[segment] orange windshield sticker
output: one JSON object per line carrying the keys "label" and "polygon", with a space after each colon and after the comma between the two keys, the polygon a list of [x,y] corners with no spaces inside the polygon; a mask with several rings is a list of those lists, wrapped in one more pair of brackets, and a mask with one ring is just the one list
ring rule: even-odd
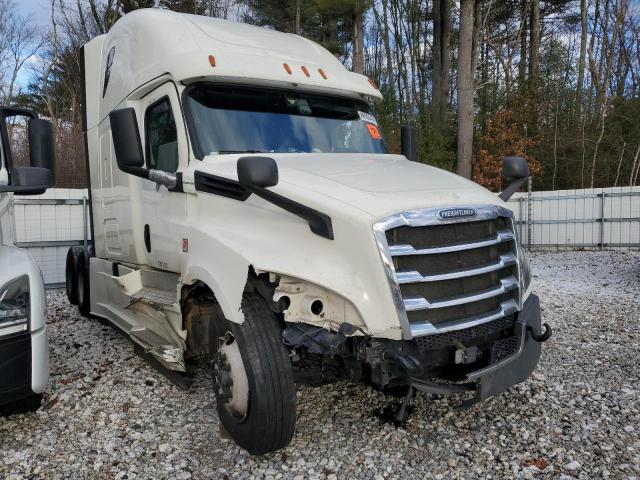
{"label": "orange windshield sticker", "polygon": [[380,140],[381,136],[377,126],[369,123],[367,126],[369,132],[372,138],[376,140]]}

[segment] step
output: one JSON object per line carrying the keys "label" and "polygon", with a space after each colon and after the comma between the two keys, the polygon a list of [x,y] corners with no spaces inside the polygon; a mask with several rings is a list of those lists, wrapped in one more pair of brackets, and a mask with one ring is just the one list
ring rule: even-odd
{"label": "step", "polygon": [[136,300],[142,300],[160,306],[170,306],[177,303],[177,295],[176,291],[164,290],[152,287],[144,287],[130,297]]}

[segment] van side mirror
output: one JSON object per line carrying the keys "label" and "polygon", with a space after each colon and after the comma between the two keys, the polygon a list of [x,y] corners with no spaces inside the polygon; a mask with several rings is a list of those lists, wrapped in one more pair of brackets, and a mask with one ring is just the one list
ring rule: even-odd
{"label": "van side mirror", "polygon": [[[5,185],[0,185],[0,193],[11,192],[21,195],[37,195],[43,193],[54,184],[55,172],[55,145],[52,123],[39,118],[35,112],[19,107],[9,106],[0,108],[0,146],[2,150],[3,163],[0,167],[0,172],[5,179]],[[30,156],[30,166],[13,166],[13,161],[6,119],[10,117],[27,117],[27,133]]]}
{"label": "van side mirror", "polygon": [[34,167],[25,167],[17,166],[11,168],[11,185],[7,187],[0,187],[0,192],[4,192],[9,191],[21,195],[36,195],[43,194],[48,188],[52,186],[52,178],[50,170],[46,168]]}
{"label": "van side mirror", "polygon": [[417,151],[416,134],[416,130],[415,126],[409,125],[401,125],[401,154],[405,156],[408,160],[413,161],[417,161]]}
{"label": "van side mirror", "polygon": [[31,118],[28,122],[28,131],[30,155],[30,163],[32,167],[37,167],[43,169],[48,169],[51,173],[51,178],[52,184],[55,183],[56,166],[55,155],[55,147],[53,129],[51,122],[37,118]]}
{"label": "van side mirror", "polygon": [[117,164],[119,169],[124,172],[144,178],[149,178],[149,171],[144,168],[144,157],[136,114],[134,108],[125,108],[111,111],[109,117],[111,126],[111,130]]}
{"label": "van side mirror", "polygon": [[508,156],[503,159],[503,174],[505,178],[512,180],[512,181],[498,196],[505,202],[526,182],[529,177],[529,170],[527,161],[524,158],[516,156]]}
{"label": "van side mirror", "polygon": [[238,160],[237,165],[237,171],[239,183],[246,188],[251,187],[260,187],[264,188],[274,186],[278,184],[279,178],[278,168],[274,159],[269,157],[251,156],[253,157],[243,157]]}

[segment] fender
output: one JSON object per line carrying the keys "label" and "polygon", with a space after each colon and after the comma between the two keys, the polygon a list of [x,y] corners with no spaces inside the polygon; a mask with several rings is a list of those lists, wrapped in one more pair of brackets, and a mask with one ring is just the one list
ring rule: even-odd
{"label": "fender", "polygon": [[352,303],[371,335],[398,340],[402,338],[399,322],[388,322],[396,313],[388,288],[388,284],[373,233],[373,218],[366,219],[349,213],[349,208],[331,208],[335,240],[329,240],[311,232],[307,222],[280,209],[257,197],[242,202],[201,193],[192,199],[196,202],[188,207],[196,216],[188,233],[188,252],[181,260],[181,283],[186,285],[201,281],[211,289],[227,319],[236,323],[243,323],[244,317],[240,307],[250,268],[258,272],[266,272],[298,279],[337,293],[343,298]]}

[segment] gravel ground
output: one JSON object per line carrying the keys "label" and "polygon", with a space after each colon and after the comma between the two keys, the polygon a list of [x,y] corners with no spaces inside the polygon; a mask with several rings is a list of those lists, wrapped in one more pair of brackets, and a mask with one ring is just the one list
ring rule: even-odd
{"label": "gravel ground", "polygon": [[97,478],[101,479],[148,478],[329,478],[465,478],[640,478],[640,301],[640,253],[567,252],[532,255],[537,293],[541,296],[544,319],[553,326],[555,335],[545,346],[540,366],[530,380],[466,412],[456,411],[457,399],[418,397],[412,417],[403,429],[381,421],[374,413],[394,400],[370,389],[346,383],[298,390],[298,429],[291,445],[282,451],[261,457],[251,457],[221,435],[207,373],[199,368],[191,392],[181,392],[134,354],[130,343],[111,328],[81,317],[68,305],[62,292],[50,292],[51,381],[43,406],[37,413],[0,419],[0,478]]}

